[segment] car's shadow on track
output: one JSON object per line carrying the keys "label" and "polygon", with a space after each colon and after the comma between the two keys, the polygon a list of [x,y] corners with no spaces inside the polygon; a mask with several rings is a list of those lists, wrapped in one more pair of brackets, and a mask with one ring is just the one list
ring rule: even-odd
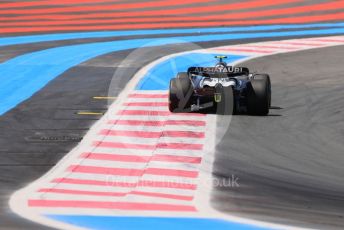
{"label": "car's shadow on track", "polygon": [[204,109],[200,111],[191,111],[189,110],[185,112],[190,113],[196,113],[203,114],[218,115],[227,116],[225,115],[242,116],[259,117],[267,117],[272,116],[276,117],[283,116],[282,114],[271,113],[275,111],[285,109],[279,106],[271,106],[270,109],[270,113],[266,115],[264,116],[251,115],[246,113],[232,113],[226,114],[220,113],[213,108]]}

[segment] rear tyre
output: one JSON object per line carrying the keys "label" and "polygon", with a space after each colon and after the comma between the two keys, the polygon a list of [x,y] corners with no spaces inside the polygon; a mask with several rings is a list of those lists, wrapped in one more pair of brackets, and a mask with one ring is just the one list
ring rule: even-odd
{"label": "rear tyre", "polygon": [[268,82],[269,98],[269,109],[271,106],[271,83],[270,76],[267,74],[257,74],[252,78],[259,80],[257,79],[266,80]]}
{"label": "rear tyre", "polygon": [[252,115],[256,115],[263,116],[268,114],[269,112],[270,103],[271,99],[271,90],[270,85],[269,78],[263,75],[259,75],[263,77],[256,78],[254,77],[248,85],[247,106],[248,113]]}
{"label": "rear tyre", "polygon": [[192,95],[192,88],[190,80],[187,78],[175,78],[170,80],[169,93],[169,108],[170,112],[184,112],[188,111],[189,103],[190,99]]}
{"label": "rear tyre", "polygon": [[176,78],[181,79],[189,79],[187,72],[179,72],[176,77]]}
{"label": "rear tyre", "polygon": [[232,87],[224,87],[220,86],[215,88],[215,93],[217,93],[221,95],[221,101],[219,102],[214,101],[216,108],[216,113],[220,115],[230,115],[234,114],[235,107],[233,90]]}

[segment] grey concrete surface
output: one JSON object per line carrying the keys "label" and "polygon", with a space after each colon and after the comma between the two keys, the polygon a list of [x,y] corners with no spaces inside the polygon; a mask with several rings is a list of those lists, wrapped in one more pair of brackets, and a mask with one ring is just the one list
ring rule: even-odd
{"label": "grey concrete surface", "polygon": [[344,46],[339,46],[264,57],[243,63],[252,70],[269,73],[272,81],[272,105],[276,108],[270,110],[270,115],[265,117],[243,116],[233,116],[230,126],[222,140],[216,148],[216,157],[214,165],[214,177],[220,180],[226,180],[234,175],[237,179],[238,186],[217,186],[213,192],[212,204],[217,210],[244,217],[290,225],[324,229],[344,229],[343,215],[344,211],[344,119],[344,66],[340,64],[344,53]]}

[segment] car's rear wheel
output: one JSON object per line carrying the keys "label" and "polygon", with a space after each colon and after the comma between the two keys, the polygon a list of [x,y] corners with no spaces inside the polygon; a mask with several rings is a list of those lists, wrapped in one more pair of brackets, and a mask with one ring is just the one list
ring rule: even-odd
{"label": "car's rear wheel", "polygon": [[[215,94],[214,98],[216,109],[216,113],[222,115],[229,115],[233,114],[235,110],[235,106],[233,90],[232,87],[227,87],[217,86],[215,89]],[[216,93],[219,97],[220,95],[220,100],[218,101],[216,101]]]}
{"label": "car's rear wheel", "polygon": [[174,78],[170,80],[169,93],[169,110],[172,112],[185,112],[189,111],[188,107],[190,106],[189,103],[190,99],[192,95],[192,86],[190,80],[187,78]]}
{"label": "car's rear wheel", "polygon": [[254,77],[248,85],[247,104],[247,109],[249,114],[254,115],[258,115],[263,116],[268,114],[269,112],[270,103],[271,99],[271,87],[268,76],[260,75],[259,77],[255,78]]}
{"label": "car's rear wheel", "polygon": [[257,80],[259,79],[264,80],[266,80],[268,82],[269,98],[269,108],[271,105],[271,83],[270,76],[267,74],[255,74],[253,78]]}
{"label": "car's rear wheel", "polygon": [[176,78],[181,79],[189,79],[188,74],[187,72],[179,72],[176,77]]}

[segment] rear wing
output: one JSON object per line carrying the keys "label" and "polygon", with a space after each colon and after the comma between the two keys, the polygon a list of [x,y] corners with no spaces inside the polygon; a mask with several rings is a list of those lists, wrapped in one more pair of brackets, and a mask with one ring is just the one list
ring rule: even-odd
{"label": "rear wing", "polygon": [[232,76],[249,75],[249,69],[245,67],[226,66],[222,66],[220,67],[189,67],[187,72],[192,74],[196,74],[204,76],[211,76],[222,75]]}

